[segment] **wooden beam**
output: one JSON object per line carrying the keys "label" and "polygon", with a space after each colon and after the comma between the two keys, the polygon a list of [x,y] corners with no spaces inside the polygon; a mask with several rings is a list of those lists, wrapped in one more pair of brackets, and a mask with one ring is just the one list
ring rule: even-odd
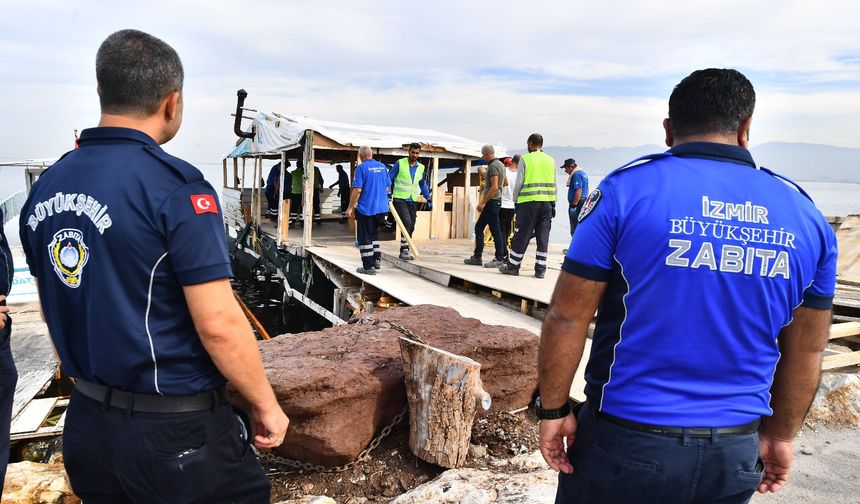
{"label": "wooden beam", "polygon": [[286,172],[286,164],[287,158],[286,151],[281,151],[281,161],[279,177],[280,182],[276,191],[276,196],[278,203],[277,244],[279,247],[287,241],[290,201],[283,198],[283,191]]}
{"label": "wooden beam", "polygon": [[[465,235],[464,238],[469,238],[471,231],[469,228],[469,218],[471,207],[469,195],[471,194],[471,158],[465,160],[464,170],[465,176],[464,194],[465,198],[465,203],[463,211],[465,212],[465,219],[464,217],[465,227],[464,231]],[[456,215],[455,216],[452,211],[452,221],[459,220],[460,216]]]}
{"label": "wooden beam", "polygon": [[239,184],[238,171],[238,158],[233,158],[233,180],[232,187],[234,188],[238,188]]}
{"label": "wooden beam", "polygon": [[314,166],[314,151],[313,146],[314,138],[314,134],[313,130],[305,130],[304,160],[303,197],[303,213],[304,221],[302,245],[305,247],[311,246],[312,242],[313,212]]}
{"label": "wooden beam", "polygon": [[860,322],[846,322],[844,323],[839,323],[831,325],[829,337],[830,340],[852,336],[856,336],[860,335]]}
{"label": "wooden beam", "polygon": [[854,352],[825,356],[822,363],[822,370],[827,370],[857,365],[860,364],[860,351],[854,351]]}
{"label": "wooden beam", "polygon": [[222,187],[226,188],[228,183],[227,168],[227,158],[222,159],[222,168],[223,182]]}
{"label": "wooden beam", "polygon": [[388,203],[390,211],[396,222],[398,229],[406,239],[410,249],[411,249],[416,259],[420,259],[420,254],[412,239],[410,235],[407,231],[392,201],[389,201]]}

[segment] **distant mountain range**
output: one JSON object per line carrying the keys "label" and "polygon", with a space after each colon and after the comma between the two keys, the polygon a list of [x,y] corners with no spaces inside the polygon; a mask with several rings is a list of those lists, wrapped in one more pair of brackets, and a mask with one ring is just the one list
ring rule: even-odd
{"label": "distant mountain range", "polygon": [[[757,163],[796,181],[839,182],[860,183],[860,149],[838,147],[818,144],[800,143],[770,142],[755,146],[751,150],[753,157]],[[642,155],[665,151],[666,146],[650,145],[643,145],[634,147],[616,147],[596,149],[591,147],[559,146],[549,146],[543,149],[561,165],[566,158],[574,158],[589,174],[604,175],[616,168]]]}

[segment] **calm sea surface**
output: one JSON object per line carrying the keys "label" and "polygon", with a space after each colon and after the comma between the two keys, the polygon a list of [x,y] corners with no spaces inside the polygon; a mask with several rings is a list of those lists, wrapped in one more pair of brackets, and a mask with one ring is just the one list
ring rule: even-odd
{"label": "calm sea surface", "polygon": [[[843,216],[851,214],[860,214],[860,184],[807,181],[803,181],[799,184],[809,193],[823,214],[830,216]],[[0,168],[0,201],[8,196],[24,189],[24,178],[22,168]],[[550,241],[558,243],[566,243],[569,239],[569,226],[566,214],[559,211],[553,222]],[[204,174],[205,178],[216,188],[220,187],[222,183],[222,173],[220,164],[198,166]],[[336,181],[336,176],[334,170],[324,166],[321,171],[326,185]],[[11,242],[17,241],[17,232],[11,225],[5,229]],[[590,183],[592,188],[598,185],[603,177],[591,176]],[[264,172],[268,173],[268,167],[272,165],[267,162]]]}

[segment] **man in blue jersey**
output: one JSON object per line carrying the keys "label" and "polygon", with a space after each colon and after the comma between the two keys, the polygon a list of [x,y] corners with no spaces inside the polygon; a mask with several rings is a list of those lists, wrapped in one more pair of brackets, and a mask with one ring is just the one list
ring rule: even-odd
{"label": "man in blue jersey", "polygon": [[9,315],[9,308],[6,304],[6,297],[10,293],[14,274],[14,266],[10,249],[4,231],[4,214],[0,207],[0,498],[2,498],[2,488],[6,473],[7,463],[9,459],[11,415],[13,406],[15,390],[18,376],[11,349],[11,331],[12,321]]}
{"label": "man in blue jersey", "polygon": [[[556,503],[640,503],[747,503],[754,491],[777,492],[789,481],[793,442],[816,390],[831,317],[837,255],[835,233],[801,188],[764,169],[758,169],[747,149],[755,96],[751,83],[736,70],[708,69],[694,72],[676,85],[669,100],[669,117],[663,122],[669,151],[638,160],[609,174],[586,200],[543,326],[539,354],[541,452],[550,466],[560,472]],[[568,407],[569,388],[582,353],[588,325],[600,306],[585,376],[587,401],[575,417]]]}
{"label": "man in blue jersey", "polygon": [[584,203],[589,192],[589,186],[588,177],[584,170],[578,166],[574,159],[570,158],[565,160],[561,168],[569,175],[567,199],[568,201],[568,212],[570,224],[570,235],[573,236],[578,222],[578,215]]}
{"label": "man in blue jersey", "polygon": [[361,146],[358,152],[360,163],[356,169],[354,176],[351,198],[347,212],[348,218],[356,218],[359,249],[363,265],[356,270],[361,274],[374,275],[381,266],[381,254],[378,230],[388,210],[388,192],[391,182],[385,165],[372,159],[372,150],[367,146]]}
{"label": "man in blue jersey", "polygon": [[[178,54],[162,40],[135,30],[123,30],[110,35],[100,46],[95,62],[101,111],[100,126],[83,131],[76,150],[70,151],[39,178],[21,212],[21,240],[32,275],[36,278],[45,319],[64,371],[77,381],[67,412],[63,438],[64,461],[73,491],[87,503],[171,502],[269,502],[270,484],[248,443],[253,439],[259,448],[274,448],[282,443],[289,423],[267,380],[251,327],[235,300],[229,279],[232,275],[217,195],[198,169],[162,150],[160,146],[173,138],[181,125],[183,69]],[[248,436],[249,426],[229,405],[225,388],[227,379],[250,404],[256,437]]]}

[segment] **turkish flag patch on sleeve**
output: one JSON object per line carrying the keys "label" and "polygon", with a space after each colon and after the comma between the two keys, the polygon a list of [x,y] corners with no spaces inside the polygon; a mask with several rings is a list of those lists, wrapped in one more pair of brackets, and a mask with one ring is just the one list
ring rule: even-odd
{"label": "turkish flag patch on sleeve", "polygon": [[190,196],[193,207],[197,215],[207,213],[219,214],[218,209],[213,195],[207,194],[202,194],[200,195],[192,195]]}

